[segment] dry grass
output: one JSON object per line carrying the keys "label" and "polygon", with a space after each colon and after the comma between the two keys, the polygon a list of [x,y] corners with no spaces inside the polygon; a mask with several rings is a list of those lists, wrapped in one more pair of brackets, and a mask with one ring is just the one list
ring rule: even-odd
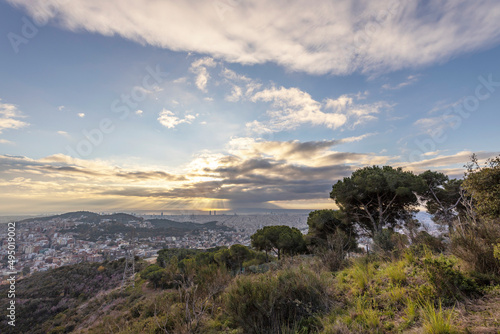
{"label": "dry grass", "polygon": [[500,287],[495,290],[478,299],[469,300],[461,304],[456,310],[458,314],[459,326],[463,331],[465,333],[497,334],[500,333]]}

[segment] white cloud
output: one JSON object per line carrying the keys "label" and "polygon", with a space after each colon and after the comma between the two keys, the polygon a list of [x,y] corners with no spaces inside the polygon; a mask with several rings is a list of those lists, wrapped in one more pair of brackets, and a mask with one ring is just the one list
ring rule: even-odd
{"label": "white cloud", "polygon": [[65,137],[70,138],[72,137],[68,134],[68,132],[60,130],[61,131],[57,131],[57,135],[58,134]]}
{"label": "white cloud", "polygon": [[186,77],[179,77],[179,78],[172,81],[172,82],[177,84],[182,83],[188,82],[187,81],[188,78]]}
{"label": "white cloud", "polygon": [[[464,168],[462,167],[465,163],[470,162],[471,156],[474,152],[481,161],[497,156],[500,152],[483,152],[485,151],[477,152],[467,151],[463,150],[454,154],[446,155],[438,155],[432,158],[427,159],[428,156],[433,156],[430,154],[421,154],[426,158],[422,160],[414,162],[405,162],[393,165],[397,166],[401,166],[406,169],[412,170],[418,173],[422,172],[428,169],[434,170],[439,169],[450,169],[456,167],[458,164],[461,168],[459,169],[461,174],[459,177],[463,176]],[[432,153],[438,153],[436,152],[429,152]]]}
{"label": "white cloud", "polygon": [[136,110],[135,114],[141,116],[143,115],[143,110]]}
{"label": "white cloud", "polygon": [[[327,73],[346,74],[356,71],[367,72],[391,71],[441,62],[456,56],[497,45],[500,41],[500,2],[496,0],[448,0],[423,2],[413,1],[359,0],[354,7],[351,0],[316,0],[312,6],[309,0],[288,0],[240,2],[223,2],[223,10],[218,1],[201,1],[187,0],[182,2],[137,0],[133,2],[125,1],[76,0],[72,1],[48,0],[7,0],[12,4],[22,7],[38,21],[50,21],[72,31],[84,30],[109,36],[116,35],[138,42],[177,51],[194,52],[244,64],[273,62],[290,69],[319,74]],[[201,74],[198,84],[203,87],[205,78]]]}
{"label": "white cloud", "polygon": [[195,119],[197,115],[192,115],[190,114],[186,115],[184,119],[182,119],[178,117],[171,111],[164,109],[159,113],[159,117],[157,119],[160,123],[161,124],[169,129],[174,128],[179,124],[186,123],[191,124],[191,122]]}
{"label": "white cloud", "polygon": [[221,71],[221,75],[225,78],[231,81],[238,81],[249,82],[252,80],[251,79],[243,75],[238,74],[232,70],[228,69],[229,68],[225,68]]}
{"label": "white cloud", "polygon": [[0,139],[0,144],[14,144],[13,142],[5,139]]}
{"label": "white cloud", "polygon": [[163,88],[162,88],[157,85],[155,85],[150,88],[152,89],[146,89],[145,87],[141,86],[134,86],[132,90],[142,93],[144,95],[152,95],[159,92],[163,91]]}
{"label": "white cloud", "polygon": [[18,119],[26,117],[19,111],[15,105],[11,104],[2,103],[0,98],[0,134],[7,129],[17,129],[30,125],[23,121]]}
{"label": "white cloud", "polygon": [[239,74],[234,71],[227,68],[223,68],[219,74],[224,78],[224,82],[228,84],[231,88],[231,94],[225,96],[225,100],[231,102],[236,102],[245,99],[251,98],[255,91],[259,89],[262,85],[262,84],[254,80],[243,75]]}
{"label": "white cloud", "polygon": [[62,105],[58,107],[58,110],[61,111],[66,108],[64,107],[66,106]]}
{"label": "white cloud", "polygon": [[397,90],[402,88],[413,84],[417,82],[420,76],[418,75],[411,75],[407,77],[406,80],[398,84],[394,85],[388,84],[384,84],[382,87],[382,89],[389,90]]}
{"label": "white cloud", "polygon": [[[377,102],[370,104],[360,104],[355,101],[355,96],[347,95],[343,95],[336,99],[327,99],[323,102],[319,102],[313,99],[308,93],[304,92],[297,88],[286,88],[282,87],[278,89],[274,87],[273,88],[260,91],[255,94],[251,100],[255,102],[260,101],[271,102],[272,109],[267,112],[269,120],[265,122],[255,121],[247,124],[248,129],[258,133],[275,132],[297,129],[296,128],[305,124],[310,124],[316,126],[322,125],[332,129],[336,129],[344,125],[347,125],[353,128],[360,124],[378,119],[375,115],[384,109],[389,109],[393,106],[383,101]],[[332,110],[332,112],[326,112],[323,110]]]}
{"label": "white cloud", "polygon": [[241,87],[238,86],[234,84],[230,95],[225,96],[225,100],[231,102],[235,102],[239,101],[242,96],[242,91]]}
{"label": "white cloud", "polygon": [[87,115],[84,113],[78,113],[78,117],[83,118]]}
{"label": "white cloud", "polygon": [[204,92],[207,92],[206,86],[210,77],[207,67],[212,68],[216,66],[216,62],[210,57],[206,57],[197,60],[192,63],[190,69],[191,72],[197,75],[195,82],[197,88]]}
{"label": "white cloud", "polygon": [[414,122],[414,125],[420,128],[421,132],[426,133],[432,136],[434,134],[440,133],[445,130],[449,128],[457,129],[463,121],[458,115],[454,114],[447,114],[445,113],[440,116],[434,117],[422,118]]}

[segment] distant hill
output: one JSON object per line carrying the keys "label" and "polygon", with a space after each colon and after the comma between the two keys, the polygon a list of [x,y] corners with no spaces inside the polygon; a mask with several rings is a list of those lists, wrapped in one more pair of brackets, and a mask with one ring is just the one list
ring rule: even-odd
{"label": "distant hill", "polygon": [[137,217],[129,214],[123,213],[117,213],[106,215],[100,215],[96,213],[87,211],[78,211],[76,212],[71,212],[58,215],[49,216],[45,217],[38,217],[25,219],[19,222],[22,223],[27,223],[37,221],[49,221],[53,219],[67,219],[78,220],[83,222],[94,223],[98,223],[103,220],[109,220],[116,221],[122,223],[126,223],[130,221],[143,221],[143,218]]}
{"label": "distant hill", "polygon": [[217,225],[217,221],[213,221],[205,223],[181,222],[179,222],[167,219],[150,219],[146,221],[148,221],[156,228],[171,228],[189,230],[194,230],[202,228],[213,229],[230,229],[225,226]]}

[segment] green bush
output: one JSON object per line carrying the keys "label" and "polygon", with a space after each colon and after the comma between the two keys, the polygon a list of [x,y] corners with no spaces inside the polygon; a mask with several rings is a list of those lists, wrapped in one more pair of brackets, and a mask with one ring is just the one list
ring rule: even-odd
{"label": "green bush", "polygon": [[442,298],[445,303],[450,304],[462,299],[479,293],[479,289],[475,281],[468,277],[459,270],[455,268],[456,261],[448,257],[441,256],[436,258],[428,257],[424,258],[421,264],[430,282],[433,286],[438,298]]}
{"label": "green bush", "polygon": [[227,310],[235,323],[246,333],[257,333],[261,334],[270,333],[282,333],[293,329],[305,333],[316,332],[320,323],[313,318],[318,313],[325,312],[329,306],[329,300],[327,290],[328,283],[311,270],[302,267],[297,269],[286,269],[276,272],[268,272],[264,274],[239,277],[226,292]]}

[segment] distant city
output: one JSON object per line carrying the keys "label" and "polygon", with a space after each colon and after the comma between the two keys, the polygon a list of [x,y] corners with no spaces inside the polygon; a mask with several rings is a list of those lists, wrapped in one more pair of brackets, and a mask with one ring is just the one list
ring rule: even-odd
{"label": "distant city", "polygon": [[[135,256],[153,260],[159,249],[166,248],[196,248],[200,249],[237,244],[250,245],[250,237],[257,229],[271,225],[286,225],[300,229],[303,234],[307,233],[307,213],[231,214],[211,210],[202,214],[182,214],[172,215],[161,212],[157,214],[128,214],[118,213],[112,214],[85,212],[76,212],[53,216],[45,216],[23,219],[24,217],[2,217],[0,222],[16,221],[16,259],[15,270],[24,275],[85,261],[94,262],[118,259],[126,256],[127,250],[133,249]],[[8,253],[8,241],[7,230],[2,228],[0,232],[0,258],[5,259]],[[2,276],[11,270],[7,268],[7,261],[2,261],[0,269]]]}

